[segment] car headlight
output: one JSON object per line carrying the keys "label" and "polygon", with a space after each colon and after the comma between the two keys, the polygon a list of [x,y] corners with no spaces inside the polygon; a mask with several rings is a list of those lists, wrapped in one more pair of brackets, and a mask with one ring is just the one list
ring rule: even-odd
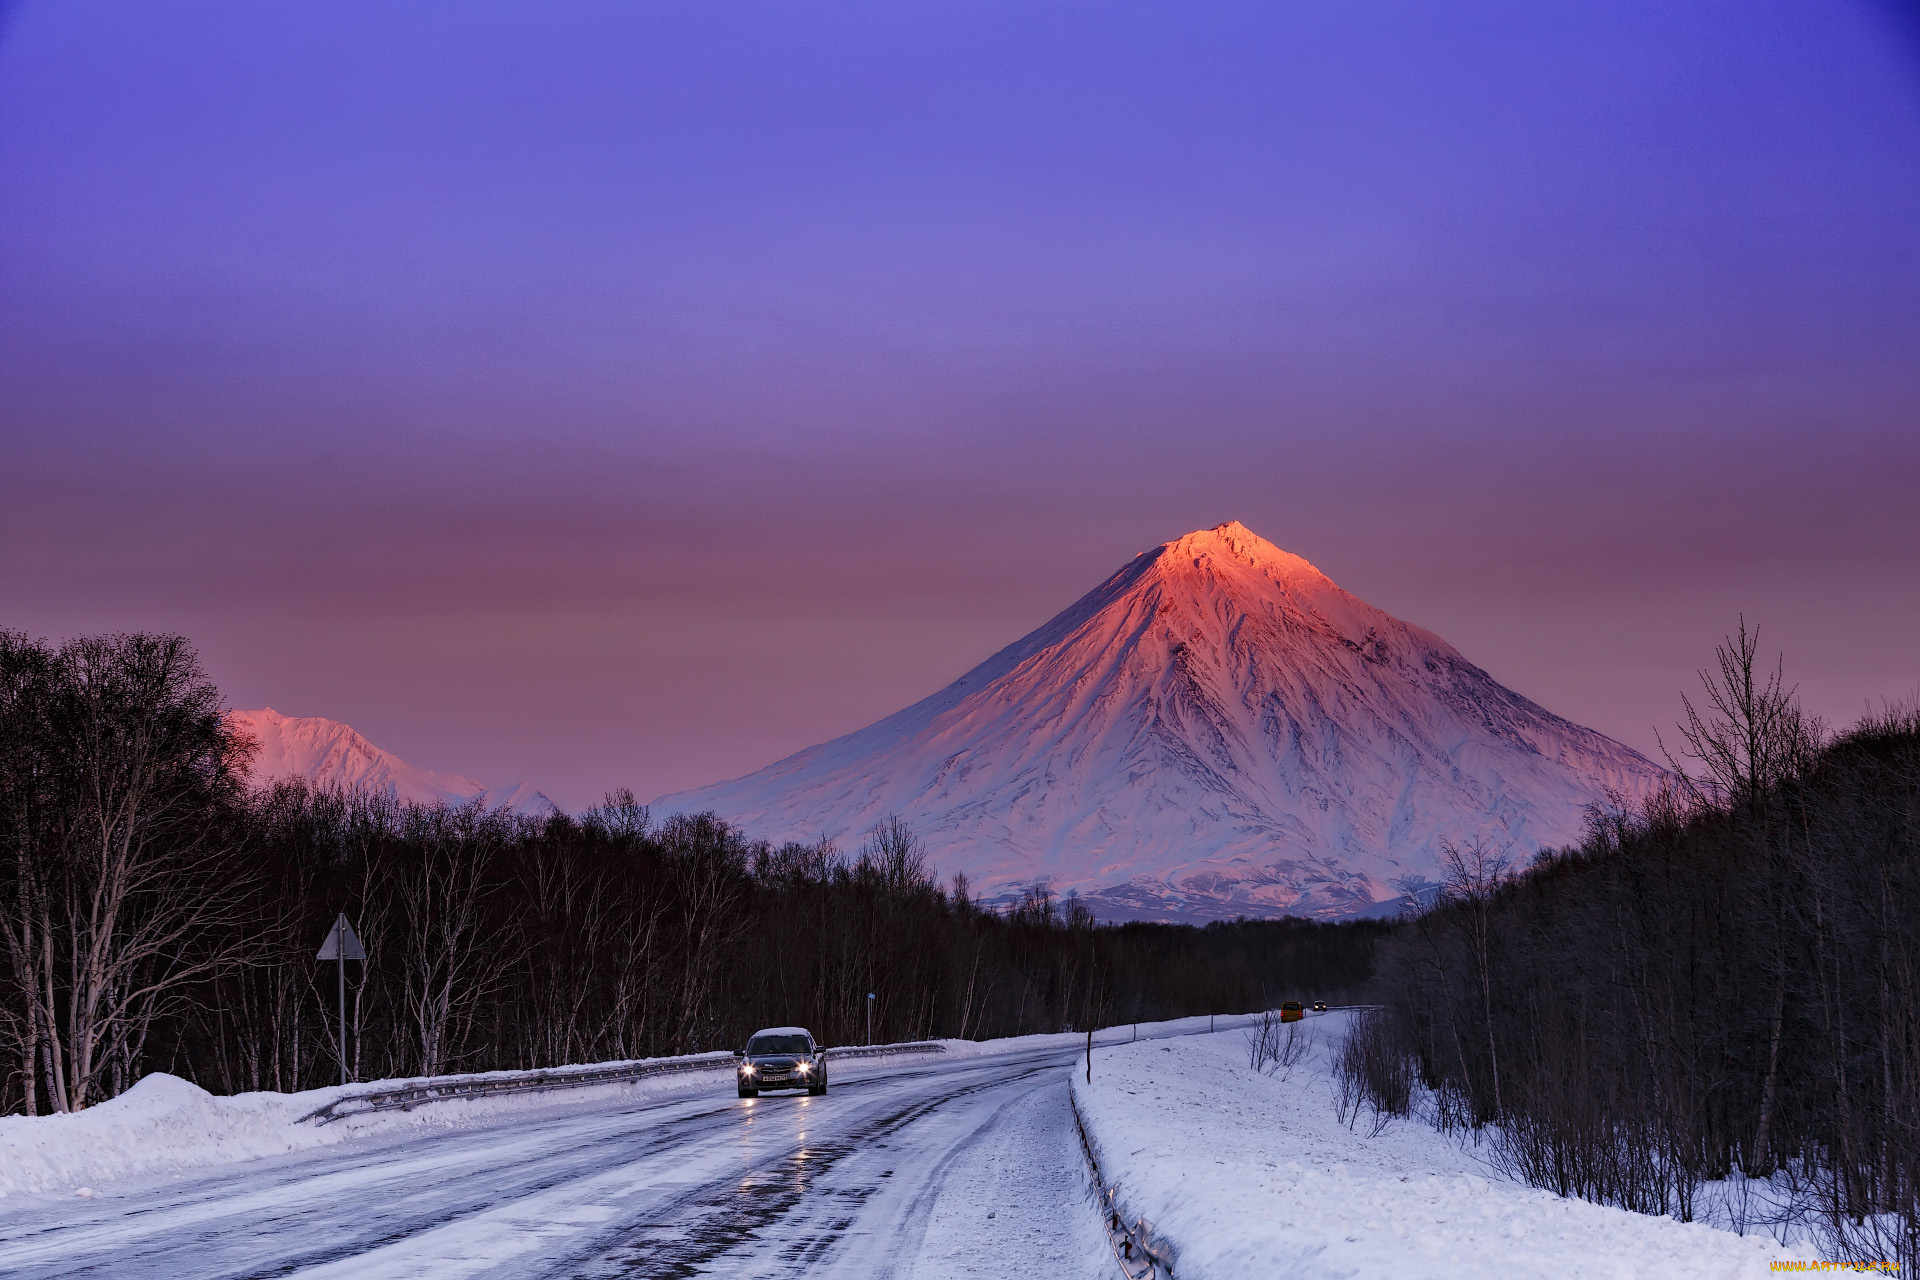
{"label": "car headlight", "polygon": [[743,1063],[740,1069],[743,1074],[752,1075],[755,1071],[754,1065],[750,1063]]}
{"label": "car headlight", "polygon": [[803,1074],[809,1073],[812,1069],[812,1063],[803,1061],[798,1064],[798,1070]]}

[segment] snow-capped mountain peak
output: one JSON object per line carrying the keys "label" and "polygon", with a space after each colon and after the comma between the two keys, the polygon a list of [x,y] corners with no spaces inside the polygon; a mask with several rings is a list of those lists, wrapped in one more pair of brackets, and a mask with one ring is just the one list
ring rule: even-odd
{"label": "snow-capped mountain peak", "polygon": [[1202,561],[1215,559],[1263,572],[1277,580],[1299,580],[1334,585],[1323,573],[1305,559],[1281,548],[1254,533],[1239,521],[1235,520],[1185,535],[1155,551],[1143,552],[1141,556],[1162,559],[1170,569],[1187,561],[1198,566]]}
{"label": "snow-capped mountain peak", "polygon": [[437,773],[414,766],[376,746],[346,724],[319,717],[288,717],[270,708],[229,711],[229,723],[244,730],[257,744],[250,775],[254,785],[265,785],[279,778],[299,777],[318,784],[385,794],[423,804],[442,802],[459,805],[481,796],[489,806],[502,806],[520,812],[545,812],[555,807],[545,795],[526,783],[491,787],[461,775]]}
{"label": "snow-capped mountain peak", "polygon": [[889,813],[909,818],[943,869],[964,871],[989,894],[1040,879],[1089,897],[1108,915],[1176,917],[1360,911],[1394,896],[1394,881],[1435,875],[1440,842],[1484,836],[1528,848],[1577,838],[1587,805],[1649,789],[1661,770],[1628,748],[1553,715],[1498,683],[1434,634],[1402,622],[1345,591],[1308,562],[1230,521],[1145,551],[1061,614],[925,700],[860,731],[798,753],[748,777],[656,801],[661,811],[713,809],[764,837],[853,841]]}

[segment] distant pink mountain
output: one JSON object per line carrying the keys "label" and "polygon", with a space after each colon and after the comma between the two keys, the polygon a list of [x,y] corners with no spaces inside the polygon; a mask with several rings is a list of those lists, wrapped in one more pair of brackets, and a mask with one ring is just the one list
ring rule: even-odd
{"label": "distant pink mountain", "polygon": [[1587,806],[1647,793],[1663,770],[1622,744],[1558,717],[1499,684],[1436,635],[1396,619],[1343,590],[1314,567],[1232,522],[1145,551],[1069,609],[932,696],[867,728],[795,754],[743,778],[658,799],[655,812],[714,810],[760,837],[854,843],[890,813],[909,819],[943,872],[964,871],[989,898],[1040,879],[1080,893],[1107,917],[1180,919],[1364,912],[1396,897],[1395,884],[1437,878],[1440,842],[1486,836],[1525,852],[1578,838]]}
{"label": "distant pink mountain", "polygon": [[318,717],[287,717],[270,708],[230,711],[229,722],[246,730],[259,744],[250,775],[257,786],[282,778],[302,778],[321,785],[337,785],[426,804],[441,802],[458,805],[482,796],[490,807],[504,806],[517,812],[543,813],[556,807],[543,793],[525,783],[491,787],[465,777],[423,770],[376,746],[346,724]]}

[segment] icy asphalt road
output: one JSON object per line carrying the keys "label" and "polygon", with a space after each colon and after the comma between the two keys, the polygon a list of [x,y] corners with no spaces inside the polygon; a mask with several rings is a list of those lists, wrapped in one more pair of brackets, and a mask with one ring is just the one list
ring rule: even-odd
{"label": "icy asphalt road", "polygon": [[9,1277],[443,1277],[900,1277],[1107,1277],[1114,1267],[1089,1199],[1065,1081],[1076,1055],[1051,1049],[950,1061],[918,1061],[837,1077],[828,1096],[733,1097],[730,1076],[717,1074],[711,1094],[605,1105],[562,1105],[509,1120],[398,1138],[378,1138],[171,1179],[137,1183],[94,1200],[12,1204],[0,1211],[0,1276]]}

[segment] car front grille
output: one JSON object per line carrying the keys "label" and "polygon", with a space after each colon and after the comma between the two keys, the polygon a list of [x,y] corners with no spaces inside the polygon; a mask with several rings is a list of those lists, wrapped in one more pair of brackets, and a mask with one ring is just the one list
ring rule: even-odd
{"label": "car front grille", "polygon": [[811,1072],[802,1072],[798,1064],[788,1065],[775,1065],[757,1066],[752,1076],[745,1078],[765,1084],[780,1083],[809,1083],[811,1078]]}

